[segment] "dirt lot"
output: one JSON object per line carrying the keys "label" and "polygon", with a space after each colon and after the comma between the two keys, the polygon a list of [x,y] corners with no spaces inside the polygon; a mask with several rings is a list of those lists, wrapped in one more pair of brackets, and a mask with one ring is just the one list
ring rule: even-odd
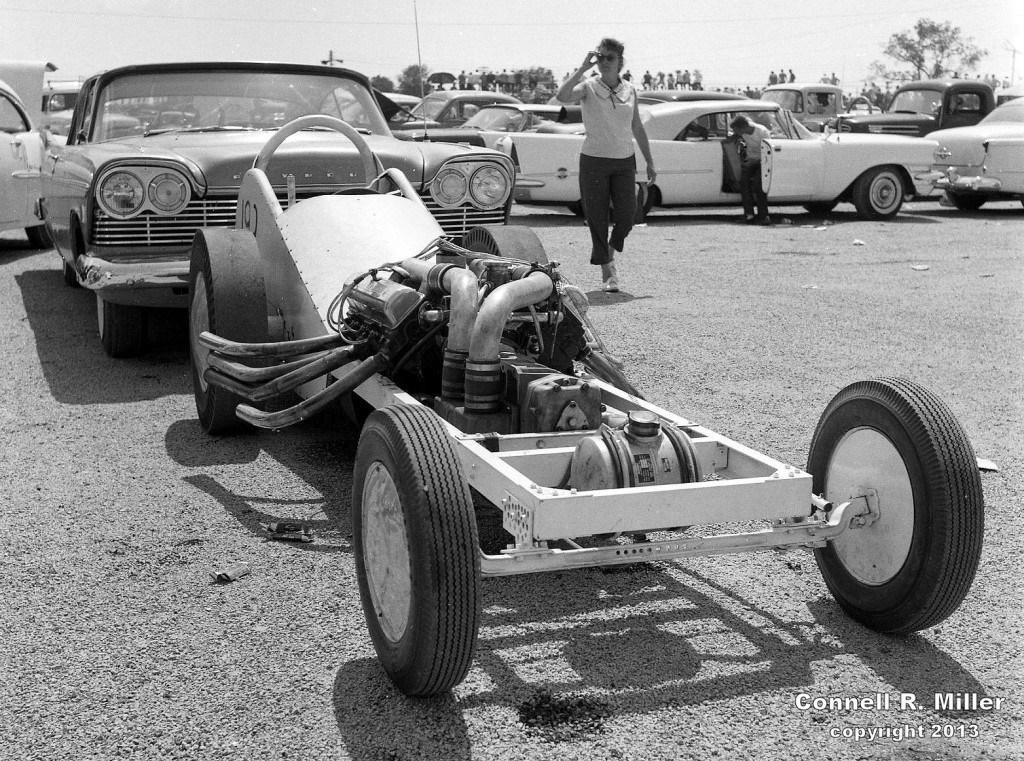
{"label": "dirt lot", "polygon": [[[1024,759],[1024,621],[1019,570],[1024,520],[1024,360],[1024,209],[1009,202],[966,215],[922,201],[909,204],[894,223],[866,223],[844,205],[824,224],[798,209],[776,209],[784,223],[768,229],[736,225],[737,212],[657,212],[631,236],[620,266],[622,293],[601,294],[596,269],[587,264],[586,230],[569,214],[518,206],[511,222],[536,228],[551,257],[591,296],[593,319],[650,400],[780,459],[802,467],[817,418],[831,397],[848,382],[878,375],[906,375],[940,394],[963,423],[979,456],[996,461],[1000,472],[983,475],[987,531],[979,575],[962,608],[939,627],[905,637],[880,636],[848,620],[829,596],[811,554],[776,552],[486,580],[479,651],[469,678],[448,698],[420,702],[397,695],[378,666],[362,620],[351,549],[349,502],[355,432],[336,414],[284,431],[213,440],[200,433],[191,395],[183,314],[162,313],[151,328],[152,351],[136,360],[109,360],[97,342],[93,295],[63,286],[56,254],[31,250],[21,235],[0,235],[0,309],[6,370],[0,375],[0,477],[6,597],[1,616],[3,759],[212,758],[257,759],[704,759],[709,758]],[[302,545],[266,541],[259,522],[295,518],[312,524],[318,541]],[[1005,698],[996,710],[939,710],[932,705],[935,692]],[[209,571],[245,562],[253,573],[230,585],[211,584]],[[815,708],[815,698],[859,699],[857,706]],[[900,708],[900,698],[911,692],[919,705]]]}

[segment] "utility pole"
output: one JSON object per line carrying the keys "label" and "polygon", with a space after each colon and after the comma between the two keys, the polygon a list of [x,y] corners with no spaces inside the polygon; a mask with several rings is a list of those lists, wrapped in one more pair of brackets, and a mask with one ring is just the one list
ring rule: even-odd
{"label": "utility pole", "polygon": [[332,66],[336,64],[343,64],[343,59],[334,58],[333,51],[334,50],[330,50],[328,58],[321,61],[322,64]]}
{"label": "utility pole", "polygon": [[1019,51],[1013,44],[1008,41],[1006,41],[1005,49],[1012,53],[1011,64],[1011,70],[1010,85],[1012,86],[1016,84],[1015,75],[1015,60],[1016,54],[1023,51]]}

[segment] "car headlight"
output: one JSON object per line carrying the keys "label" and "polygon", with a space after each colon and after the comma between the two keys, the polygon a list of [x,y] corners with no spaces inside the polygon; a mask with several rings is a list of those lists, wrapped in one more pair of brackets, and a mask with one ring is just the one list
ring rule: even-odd
{"label": "car headlight", "polygon": [[439,172],[431,184],[431,194],[440,206],[453,207],[462,203],[467,194],[468,182],[466,175],[458,169],[453,167],[448,167]]}
{"label": "car headlight", "polygon": [[476,204],[485,209],[491,209],[501,205],[507,198],[510,189],[507,175],[495,166],[489,165],[477,169],[473,174],[470,181],[470,195]]}
{"label": "car headlight", "polygon": [[158,211],[165,213],[176,213],[186,206],[190,199],[190,189],[188,183],[178,173],[164,172],[154,177],[149,183],[148,196],[151,203]]}
{"label": "car headlight", "polygon": [[112,216],[119,217],[127,217],[137,212],[142,206],[146,199],[143,184],[137,176],[127,171],[116,171],[106,175],[97,191],[97,197],[106,212]]}

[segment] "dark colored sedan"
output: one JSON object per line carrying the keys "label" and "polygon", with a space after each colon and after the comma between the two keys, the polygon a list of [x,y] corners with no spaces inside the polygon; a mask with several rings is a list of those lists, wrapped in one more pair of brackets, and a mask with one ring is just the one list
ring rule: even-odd
{"label": "dark colored sedan", "polygon": [[462,143],[492,148],[498,137],[505,133],[532,132],[553,124],[582,121],[579,107],[544,104],[499,103],[483,107],[463,124],[452,128],[433,128],[396,131],[395,136],[405,140]]}
{"label": "dark colored sedan", "polygon": [[[373,153],[377,173],[400,168],[447,235],[458,240],[471,226],[507,222],[514,174],[510,159],[496,152],[467,146],[406,142],[393,138],[366,76],[340,68],[291,64],[247,63],[180,63],[131,66],[100,73],[83,84],[66,147],[51,143],[41,173],[45,223],[63,260],[65,282],[96,291],[100,335],[105,350],[114,357],[138,353],[145,344],[146,307],[187,306],[189,251],[199,228],[234,225],[241,179],[277,129],[299,117],[322,114],[342,120],[362,134]],[[337,132],[307,130],[294,135],[276,153],[267,173],[279,198],[304,198],[368,185],[367,164],[353,145]]]}
{"label": "dark colored sedan", "polygon": [[403,121],[396,119],[391,120],[391,128],[397,131],[402,130],[430,128],[447,128],[459,126],[479,111],[483,107],[497,103],[522,103],[517,97],[497,92],[472,90],[439,90],[425,96],[410,112],[409,118]]}

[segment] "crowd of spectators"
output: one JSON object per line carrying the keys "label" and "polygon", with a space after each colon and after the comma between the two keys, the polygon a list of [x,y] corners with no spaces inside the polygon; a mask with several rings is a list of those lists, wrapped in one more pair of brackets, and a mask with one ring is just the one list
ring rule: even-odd
{"label": "crowd of spectators", "polygon": [[[558,89],[559,83],[550,70],[535,68],[528,70],[512,70],[504,69],[499,72],[488,69],[481,69],[471,72],[462,71],[449,86],[462,90],[486,90],[511,94],[526,103],[546,103]],[[699,68],[654,73],[647,69],[641,77],[635,77],[628,69],[622,73],[623,79],[633,82],[640,90],[705,90],[704,76]],[[844,107],[861,97],[880,110],[887,108],[894,94],[893,83],[886,82],[883,89],[873,81],[864,83],[860,91],[850,90],[844,94]],[[796,82],[797,78],[793,70],[781,68],[777,71],[771,70],[767,80],[767,86]],[[757,99],[763,93],[763,87],[713,87],[714,92],[731,93]],[[996,88],[1008,85],[993,74],[977,77]],[[819,82],[839,86],[842,80],[833,73],[820,76]]]}
{"label": "crowd of spectators", "polygon": [[[678,89],[683,90],[704,90],[703,75],[700,69],[695,68],[692,72],[688,69],[665,72],[660,71],[653,75],[648,69],[640,79],[640,84],[644,90]],[[626,72],[623,77],[630,80],[632,76],[625,76],[630,72]]]}
{"label": "crowd of spectators", "polygon": [[[461,71],[450,86],[462,90],[485,90],[514,95],[524,102],[545,103],[557,90],[560,83],[549,70],[535,69],[526,70],[500,70],[481,69],[470,72]],[[639,89],[646,90],[671,89],[688,90],[705,90],[703,75],[700,68],[652,73],[648,70],[638,79],[628,69],[622,73],[623,79],[633,82]],[[726,87],[726,92],[741,92]],[[567,73],[561,81],[568,77]]]}

